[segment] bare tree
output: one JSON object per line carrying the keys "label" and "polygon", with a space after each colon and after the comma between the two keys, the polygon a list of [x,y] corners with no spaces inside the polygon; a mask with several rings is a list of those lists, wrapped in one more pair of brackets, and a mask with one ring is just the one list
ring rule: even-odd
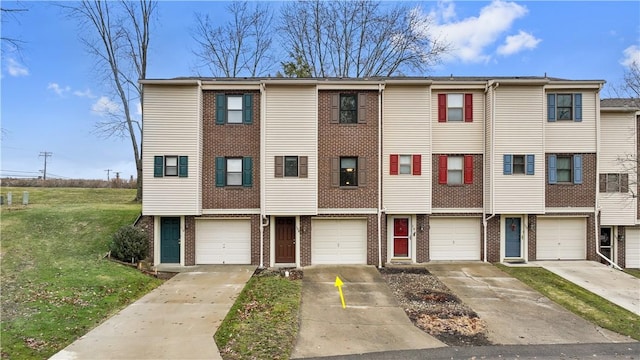
{"label": "bare tree", "polygon": [[364,77],[401,75],[409,73],[421,74],[440,61],[441,56],[449,50],[449,46],[430,32],[430,18],[421,15],[417,8],[410,8],[405,5],[392,5],[371,0],[341,0],[331,1],[313,0],[309,1],[300,0],[283,5],[281,15],[284,47],[290,49],[291,61],[283,64],[291,65],[300,64],[310,67],[313,77]]}
{"label": "bare tree", "polygon": [[96,58],[98,72],[109,85],[117,100],[117,105],[113,105],[110,101],[105,99],[106,104],[102,108],[105,116],[96,125],[96,131],[103,136],[108,137],[116,136],[129,137],[135,159],[137,174],[137,201],[142,200],[142,183],[141,136],[142,125],[141,120],[134,117],[137,105],[142,103],[143,89],[137,80],[146,78],[147,56],[150,40],[150,24],[157,5],[153,0],[141,0],[137,2],[123,1],[118,2],[94,0],[84,0],[72,5],[63,5],[82,27],[81,40],[90,54]]}
{"label": "bare tree", "polygon": [[196,13],[196,27],[193,38],[198,44],[198,49],[193,51],[201,65],[208,68],[210,73],[215,76],[235,77],[242,76],[256,76],[263,75],[269,70],[273,60],[271,55],[273,15],[268,4],[259,2],[251,3],[247,1],[233,1],[226,7],[231,19],[224,24],[216,25],[212,17],[207,14]]}
{"label": "bare tree", "polygon": [[[20,52],[25,42],[19,38],[14,37],[10,36],[6,36],[6,34],[2,34],[0,37],[1,47],[1,51],[3,55],[9,52]],[[16,21],[18,14],[28,11],[28,9],[20,7],[21,8],[14,8],[0,7],[0,18],[3,23],[9,20]]]}

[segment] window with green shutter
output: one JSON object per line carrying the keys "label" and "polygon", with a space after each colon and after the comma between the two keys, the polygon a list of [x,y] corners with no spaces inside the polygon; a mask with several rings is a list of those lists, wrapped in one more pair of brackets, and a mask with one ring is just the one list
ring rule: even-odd
{"label": "window with green shutter", "polygon": [[216,94],[216,112],[215,123],[219,125],[228,124],[253,124],[253,94]]}

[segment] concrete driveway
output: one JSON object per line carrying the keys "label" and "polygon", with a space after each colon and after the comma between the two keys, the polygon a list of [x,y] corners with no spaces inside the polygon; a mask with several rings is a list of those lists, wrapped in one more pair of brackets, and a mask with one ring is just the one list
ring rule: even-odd
{"label": "concrete driveway", "polygon": [[634,340],[598,327],[566,310],[527,286],[518,280],[509,276],[491,264],[475,262],[473,263],[429,263],[425,267],[454,292],[463,302],[471,307],[487,323],[489,331],[488,338],[495,344],[509,345],[514,344],[561,344],[629,342]]}
{"label": "concrete driveway", "polygon": [[540,266],[586,289],[640,316],[640,279],[633,276],[600,263],[592,261],[536,261],[531,264]]}
{"label": "concrete driveway", "polygon": [[[398,305],[388,286],[374,266],[313,266],[304,269],[302,288],[302,300],[300,312],[300,328],[297,340],[291,358],[298,358],[343,355],[394,350],[419,349],[441,347],[446,346],[413,325],[403,310]],[[343,310],[338,290],[334,285],[338,275],[344,284],[342,288],[346,305]]]}
{"label": "concrete driveway", "polygon": [[75,359],[221,359],[213,336],[235,300],[255,270],[255,266],[220,265],[195,268],[202,271],[180,273],[103,323],[52,357],[53,360]]}

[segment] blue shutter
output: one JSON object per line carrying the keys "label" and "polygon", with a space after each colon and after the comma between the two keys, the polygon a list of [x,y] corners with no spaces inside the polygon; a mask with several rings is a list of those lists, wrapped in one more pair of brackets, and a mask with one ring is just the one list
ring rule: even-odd
{"label": "blue shutter", "polygon": [[503,155],[503,174],[506,175],[511,175],[512,173],[512,155],[508,154],[504,154],[506,155]]}
{"label": "blue shutter", "polygon": [[574,94],[574,121],[577,122],[581,122],[582,120],[582,94],[577,93],[579,94]]}
{"label": "blue shutter", "polygon": [[244,94],[243,97],[243,123],[246,124],[252,124],[253,109],[252,100],[253,95],[251,94]]}
{"label": "blue shutter", "polygon": [[216,157],[215,162],[215,181],[216,187],[224,187],[226,182],[225,181],[225,158],[223,157]]}
{"label": "blue shutter", "polygon": [[163,177],[164,171],[164,160],[163,156],[155,156],[154,159],[154,177]]}
{"label": "blue shutter", "polygon": [[180,156],[179,159],[179,169],[178,174],[179,172],[179,177],[188,177],[188,157],[186,156]]}
{"label": "blue shutter", "polygon": [[583,180],[582,156],[583,155],[575,155],[573,156],[574,176],[574,184],[582,184]]}
{"label": "blue shutter", "polygon": [[242,173],[242,183],[244,187],[251,187],[252,185],[252,158],[250,157],[244,157],[242,160],[242,164],[243,168]]}
{"label": "blue shutter", "polygon": [[549,94],[547,95],[548,115],[548,122],[555,122],[556,120],[556,116],[555,101],[556,99],[555,94]]}
{"label": "blue shutter", "polygon": [[556,155],[549,155],[548,160],[548,180],[549,184],[556,184],[557,182],[557,168],[556,159],[557,161]]}
{"label": "blue shutter", "polygon": [[535,155],[531,154],[527,155],[526,156],[526,174],[529,175],[534,175],[535,173]]}
{"label": "blue shutter", "polygon": [[217,94],[216,97],[216,124],[217,124],[221,125],[225,123],[226,119],[226,98],[225,94]]}

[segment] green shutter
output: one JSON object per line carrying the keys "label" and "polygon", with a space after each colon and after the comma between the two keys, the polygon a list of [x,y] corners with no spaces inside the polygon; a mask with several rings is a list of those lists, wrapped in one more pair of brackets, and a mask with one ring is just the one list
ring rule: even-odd
{"label": "green shutter", "polygon": [[582,94],[577,93],[579,94],[574,94],[574,121],[577,122],[581,122],[582,120]]}
{"label": "green shutter", "polygon": [[225,158],[223,157],[216,157],[215,162],[215,181],[216,187],[224,187],[225,185]]}
{"label": "green shutter", "polygon": [[554,122],[556,121],[556,117],[555,100],[556,99],[555,94],[548,94],[547,96],[548,116],[548,122]]}
{"label": "green shutter", "polygon": [[556,161],[557,161],[556,155],[549,155],[548,158],[548,183],[551,184],[556,184],[557,182],[557,165]]}
{"label": "green shutter", "polygon": [[244,187],[251,187],[252,185],[252,158],[250,157],[244,157],[242,163],[243,168],[242,173],[242,183]]}
{"label": "green shutter", "polygon": [[217,94],[216,97],[216,124],[217,124],[221,125],[225,123],[226,119],[226,98],[225,94]]}
{"label": "green shutter", "polygon": [[253,100],[252,102],[253,95],[251,94],[244,94],[243,97],[243,123],[246,124],[252,124],[253,116]]}
{"label": "green shutter", "polygon": [[179,169],[178,171],[179,177],[188,177],[188,156],[180,156],[179,159]]}
{"label": "green shutter", "polygon": [[163,156],[155,156],[154,159],[154,177],[163,177],[164,169],[164,160]]}

